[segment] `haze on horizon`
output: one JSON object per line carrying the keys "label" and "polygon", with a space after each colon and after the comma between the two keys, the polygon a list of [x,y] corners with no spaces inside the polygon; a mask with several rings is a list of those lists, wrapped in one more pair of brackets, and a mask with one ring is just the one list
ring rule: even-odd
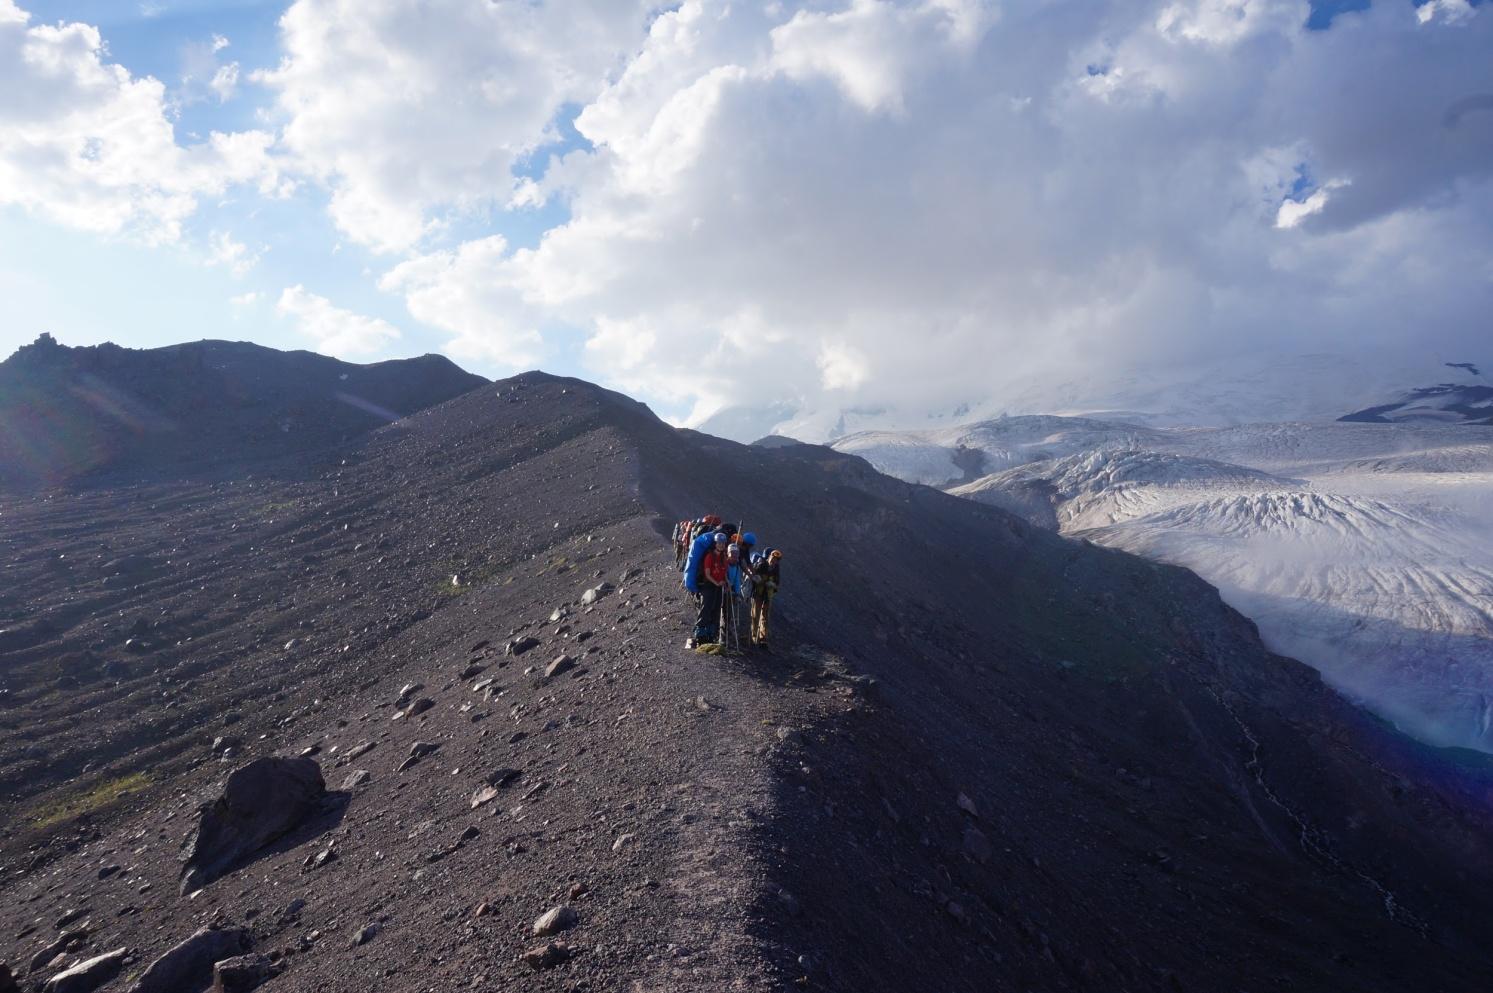
{"label": "haze on horizon", "polygon": [[1348,357],[1358,368],[1487,360],[1493,267],[1493,19],[1467,0],[1373,2],[1359,9],[1283,0],[1166,0],[1000,4],[971,0],[831,0],[796,3],[426,0],[303,0],[276,2],[0,0],[0,291],[8,300],[0,354],[48,330],[70,345],[108,340],[139,347],[210,336],[313,349],[360,362],[437,350],[489,377],[538,366],[624,389],[680,422],[698,423],[733,402],[801,409],[946,409],[1011,392],[1061,399],[1140,381],[1194,383],[1243,363],[1264,372],[1304,354]]}

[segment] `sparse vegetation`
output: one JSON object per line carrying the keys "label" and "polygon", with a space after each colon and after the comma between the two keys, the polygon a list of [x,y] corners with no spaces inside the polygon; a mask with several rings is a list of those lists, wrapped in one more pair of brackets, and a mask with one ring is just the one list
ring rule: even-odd
{"label": "sparse vegetation", "polygon": [[48,800],[32,810],[26,820],[34,829],[43,830],[87,814],[95,813],[108,807],[127,794],[141,790],[152,783],[153,777],[143,770],[106,780],[80,791],[70,792]]}

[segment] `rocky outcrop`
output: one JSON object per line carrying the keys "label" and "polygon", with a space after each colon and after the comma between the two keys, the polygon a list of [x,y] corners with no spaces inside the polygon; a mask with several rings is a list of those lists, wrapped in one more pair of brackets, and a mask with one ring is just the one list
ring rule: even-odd
{"label": "rocky outcrop", "polygon": [[184,894],[210,883],[250,855],[291,831],[316,812],[327,794],[320,767],[313,759],[269,757],[256,760],[230,773],[220,796],[200,810],[198,827],[192,839],[183,872],[181,889]]}
{"label": "rocky outcrop", "polygon": [[130,989],[130,993],[177,993],[184,990],[199,989],[210,982],[215,962],[239,955],[249,947],[250,933],[239,929],[216,930],[205,928],[198,931],[163,954],[152,963]]}

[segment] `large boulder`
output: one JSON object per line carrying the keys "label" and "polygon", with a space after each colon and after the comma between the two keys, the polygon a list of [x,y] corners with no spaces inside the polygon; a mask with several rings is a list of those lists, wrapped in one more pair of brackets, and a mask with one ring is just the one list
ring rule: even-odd
{"label": "large boulder", "polygon": [[90,993],[117,976],[127,955],[127,948],[120,948],[81,962],[51,977],[42,987],[44,993]]}
{"label": "large boulder", "polygon": [[130,993],[180,993],[204,988],[212,981],[214,963],[238,956],[248,949],[250,942],[249,932],[238,929],[215,930],[203,927],[152,962],[134,985],[130,987]]}
{"label": "large boulder", "polygon": [[311,758],[260,757],[230,774],[219,797],[200,809],[198,826],[190,844],[183,872],[181,891],[187,893],[202,887],[234,867],[243,859],[285,835],[317,812],[327,793],[319,764]]}

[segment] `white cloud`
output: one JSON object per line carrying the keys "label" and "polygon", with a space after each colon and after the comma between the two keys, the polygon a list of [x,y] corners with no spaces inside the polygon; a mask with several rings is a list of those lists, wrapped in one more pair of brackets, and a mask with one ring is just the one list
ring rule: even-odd
{"label": "white cloud", "polygon": [[[283,197],[293,175],[323,185],[345,240],[394,254],[378,285],[400,296],[413,319],[449,334],[453,356],[515,370],[557,353],[546,336],[580,333],[582,361],[595,377],[701,417],[731,399],[798,401],[808,409],[946,407],[1064,378],[1165,374],[1166,366],[1211,367],[1243,352],[1358,349],[1409,343],[1455,355],[1482,342],[1493,261],[1492,18],[1461,0],[1379,5],[1339,15],[1330,31],[1307,31],[1304,0],[1119,0],[1101,5],[988,3],[980,0],[821,0],[759,4],[686,0],[665,10],[651,0],[296,0],[281,18],[282,61],[256,78],[272,89],[281,135],[250,131],[179,146],[161,84],[109,64],[96,31],[83,25],[30,26],[11,0],[0,0],[0,199],[91,230],[173,240],[200,200],[241,182]],[[280,311],[338,350],[378,349],[399,332],[293,286],[279,296]],[[230,99],[239,79],[216,38],[197,78],[204,98]],[[514,210],[529,224],[542,204],[567,216],[530,248],[495,235]],[[561,108],[580,108],[574,125],[587,142],[527,176],[531,153],[557,140]],[[697,374],[711,360],[754,388],[733,399]],[[231,238],[212,252],[233,266]]]}
{"label": "white cloud", "polygon": [[207,141],[186,147],[177,144],[162,83],[150,77],[134,77],[122,67],[105,61],[106,50],[96,27],[78,23],[36,25],[10,0],[0,0],[0,204],[17,205],[66,225],[103,234],[127,234],[154,243],[176,241],[201,196],[220,194],[233,183],[253,183],[270,192],[283,184],[269,153],[273,137],[265,132],[213,133]]}
{"label": "white cloud", "polygon": [[226,102],[234,96],[237,90],[240,74],[240,67],[238,62],[233,62],[218,67],[209,83],[209,87],[217,96],[220,103]]}
{"label": "white cloud", "polygon": [[531,308],[526,307],[512,285],[505,240],[497,235],[464,244],[459,250],[418,256],[400,264],[380,279],[381,289],[402,293],[412,318],[455,335],[446,348],[457,359],[490,363],[513,370],[530,366],[540,355],[541,339]]}
{"label": "white cloud", "polygon": [[650,0],[577,0],[573,2],[495,3],[484,0],[297,0],[280,19],[283,57],[278,67],[255,77],[276,91],[285,122],[283,141],[305,170],[321,178],[332,189],[331,214],[340,229],[359,243],[384,251],[407,250],[433,228],[432,212],[482,210],[507,203],[525,192],[512,167],[533,149],[554,137],[548,128],[563,103],[590,99],[639,39]]}
{"label": "white cloud", "polygon": [[262,294],[257,291],[249,291],[242,294],[236,295],[229,299],[230,305],[236,310],[242,311],[254,306],[262,299]]}
{"label": "white cloud", "polygon": [[220,53],[231,46],[229,40],[222,35],[213,34],[209,38],[184,45],[181,52],[181,75],[180,86],[176,96],[180,103],[189,104],[215,98],[219,104],[225,103],[237,94],[241,66],[237,61],[226,62],[220,61]]}
{"label": "white cloud", "polygon": [[1475,9],[1468,0],[1428,0],[1416,8],[1418,23],[1427,24],[1436,21],[1446,24],[1457,24],[1465,21],[1473,16]]}
{"label": "white cloud", "polygon": [[235,240],[230,233],[223,231],[214,231],[210,233],[208,249],[205,260],[208,265],[227,267],[237,278],[246,275],[258,262],[263,255],[263,250],[252,250],[246,245]]}
{"label": "white cloud", "polygon": [[314,340],[318,352],[344,359],[361,358],[375,354],[401,336],[399,330],[382,319],[369,317],[336,307],[326,298],[310,292],[299,284],[283,290],[276,305],[277,314],[294,319],[300,333]]}
{"label": "white cloud", "polygon": [[860,350],[845,342],[827,342],[821,344],[816,363],[820,371],[823,387],[827,390],[849,390],[861,386],[869,377],[869,364],[865,356]]}
{"label": "white cloud", "polygon": [[937,68],[951,55],[971,49],[995,20],[993,4],[978,0],[926,0],[908,5],[875,0],[853,0],[845,10],[830,12],[800,10],[787,23],[772,29],[773,67],[798,81],[820,75],[834,81],[851,101],[868,111],[885,110],[899,112],[904,109],[904,89],[915,74]]}
{"label": "white cloud", "polygon": [[503,352],[515,328],[580,327],[590,336],[583,355],[594,375],[627,389],[688,406],[697,420],[721,402],[695,370],[701,361],[725,360],[740,382],[772,384],[739,399],[795,399],[809,408],[863,406],[946,407],[1038,383],[1214,362],[1245,351],[1363,349],[1409,342],[1454,351],[1476,341],[1489,290],[1458,273],[1485,271],[1493,249],[1493,133],[1470,111],[1455,129],[1444,125],[1445,108],[1468,93],[1493,91],[1493,32],[1479,14],[1450,32],[1421,32],[1413,8],[1376,4],[1324,32],[1305,31],[1306,5],[1278,0],[1116,3],[1103,8],[1005,8],[999,19],[983,4],[858,0],[772,9],[689,0],[656,18],[643,45],[575,122],[595,147],[555,162],[537,186],[569,203],[571,217],[532,249],[484,248],[482,265],[457,265],[465,248],[390,274],[384,288],[457,302],[438,315],[427,298],[422,319],[455,332],[468,355],[489,334]]}

